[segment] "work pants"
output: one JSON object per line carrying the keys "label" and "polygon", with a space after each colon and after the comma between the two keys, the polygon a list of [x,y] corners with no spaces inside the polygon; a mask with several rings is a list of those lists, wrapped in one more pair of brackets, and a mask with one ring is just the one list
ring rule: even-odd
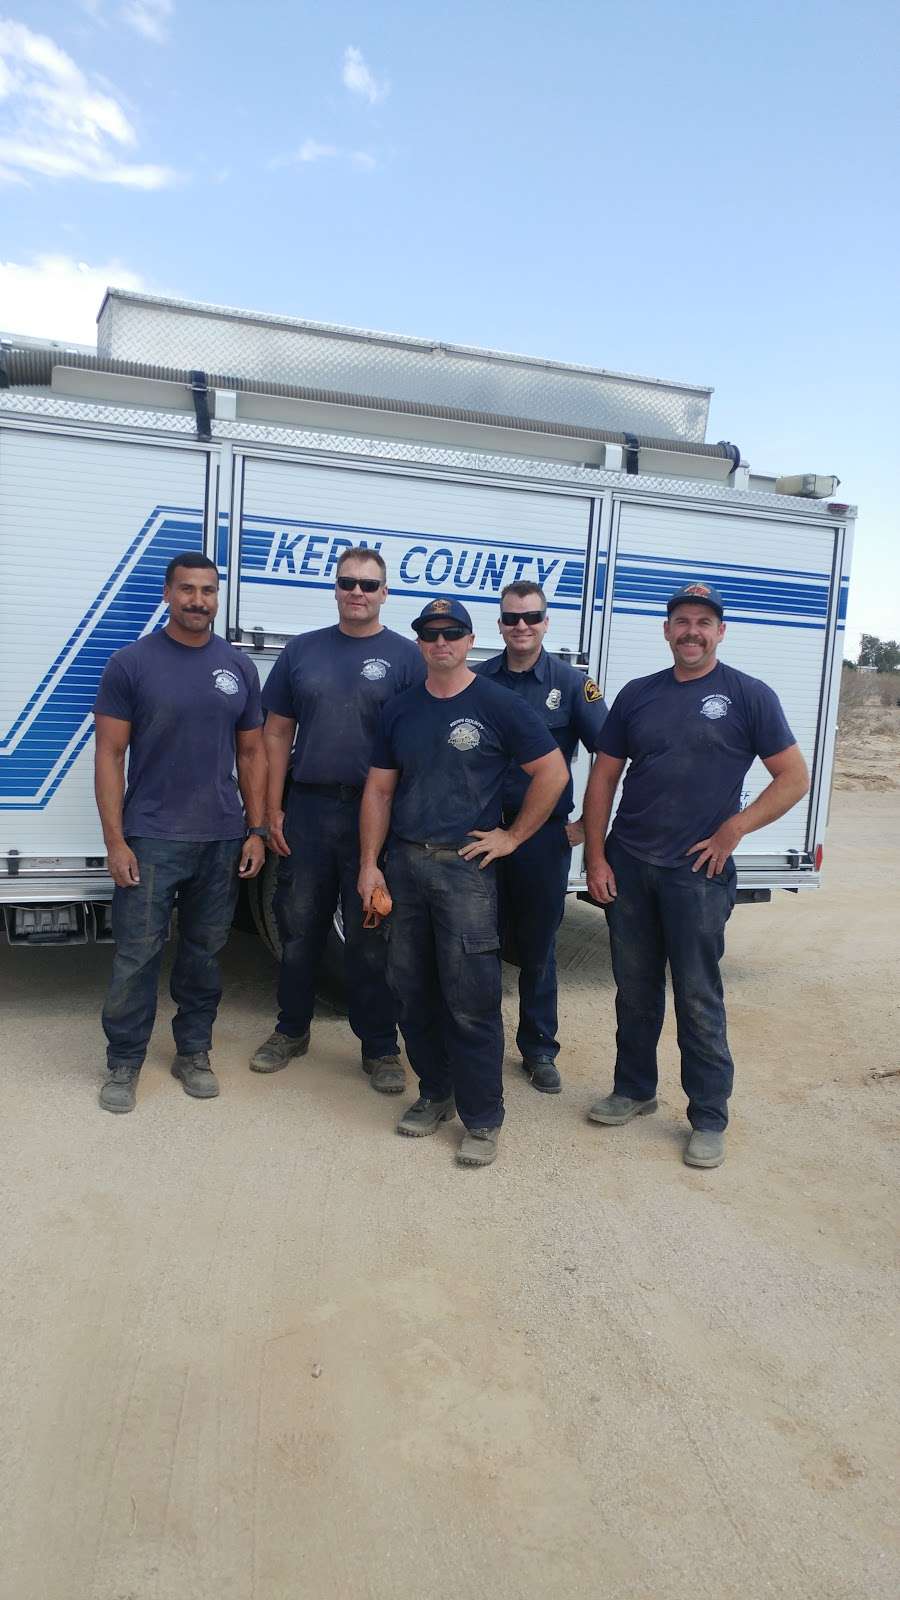
{"label": "work pants", "polygon": [[554,1061],[559,1053],[557,1004],[556,935],[564,913],[571,857],[564,819],[551,818],[514,852],[498,862],[501,920],[506,944],[508,934],[511,953],[519,964],[519,1022],[516,1041],[525,1062],[540,1057]]}
{"label": "work pants", "polygon": [[299,1039],[309,1029],[314,1009],[317,973],[338,901],[343,913],[344,948],[349,1021],[366,1057],[378,1059],[398,1053],[396,1008],[385,977],[385,944],[382,931],[363,929],[363,910],[357,887],[359,871],[359,794],[349,789],[333,794],[293,787],[288,797],[284,829],[291,856],[279,860],[274,907],[282,944],[282,958],[277,992],[279,1009],[277,1031]]}
{"label": "work pants", "polygon": [[388,923],[388,977],[399,1007],[400,1024],[411,1063],[419,1079],[421,1096],[440,1101],[454,1094],[459,1115],[467,1128],[497,1128],[503,1121],[502,1065],[504,1042],[501,1009],[502,993],[496,875],[493,866],[482,869],[458,855],[456,848],[433,849],[391,840],[384,868],[394,907]]}
{"label": "work pants", "polygon": [[665,1013],[665,968],[668,961],[673,987],[683,1088],[688,1098],[688,1119],[694,1129],[720,1131],[726,1128],[734,1068],[727,1041],[723,989],[719,966],[724,949],[724,929],[736,899],[736,869],[731,858],[720,875],[709,879],[704,870],[693,872],[691,866],[659,867],[636,859],[612,837],[607,842],[607,859],[616,877],[617,899],[605,909],[609,927],[613,973],[616,982],[617,1046],[614,1092],[639,1100],[651,1099],[657,1092],[657,1046]]}
{"label": "work pants", "polygon": [[141,882],[129,888],[114,888],[111,919],[115,944],[111,979],[102,1014],[110,1071],[119,1065],[142,1066],[155,1020],[159,972],[174,908],[178,913],[176,948],[169,989],[177,1008],[172,1025],[177,1052],[188,1055],[208,1050],[222,989],[217,956],[229,937],[239,886],[237,871],[243,840],[191,842],[131,836],[127,841],[138,861]]}

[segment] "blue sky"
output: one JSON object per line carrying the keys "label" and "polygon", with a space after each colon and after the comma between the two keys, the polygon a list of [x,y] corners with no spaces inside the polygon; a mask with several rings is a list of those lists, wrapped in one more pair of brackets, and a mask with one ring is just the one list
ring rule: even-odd
{"label": "blue sky", "polygon": [[860,504],[848,633],[853,654],[859,630],[900,638],[900,520],[894,468],[900,431],[898,221],[900,8],[886,4],[647,4],[636,9],[606,3],[426,6],[155,0],[0,0],[0,328],[88,341],[106,282],[204,300],[512,350],[715,385],[708,437],[733,439],[760,470],[837,472],[843,497]]}

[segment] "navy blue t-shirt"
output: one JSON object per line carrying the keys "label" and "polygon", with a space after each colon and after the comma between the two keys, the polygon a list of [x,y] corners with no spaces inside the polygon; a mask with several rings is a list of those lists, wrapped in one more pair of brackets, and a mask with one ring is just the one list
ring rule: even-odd
{"label": "navy blue t-shirt", "polygon": [[236,733],[260,727],[262,720],[259,679],[254,663],[215,634],[200,647],[185,646],[159,630],[115,652],[104,669],[93,711],[131,723],[127,783],[123,813],[124,835],[199,842],[243,838],[245,831],[243,808],[234,775]]}
{"label": "navy blue t-shirt", "polygon": [[492,829],[500,824],[502,791],[509,762],[532,762],[556,749],[555,741],[530,706],[489,680],[479,676],[460,693],[448,699],[434,697],[422,683],[385,705],[372,754],[372,766],[400,771],[392,808],[392,833],[409,841],[453,844],[463,841],[473,829]]}
{"label": "navy blue t-shirt", "polygon": [[614,701],[600,738],[599,751],[630,762],[610,835],[635,857],[660,866],[684,865],[689,847],[713,834],[724,821],[739,812],[743,780],[754,759],[776,755],[796,742],[775,692],[759,680],[718,662],[712,672],[698,679],[677,681],[671,668],[627,683]]}
{"label": "navy blue t-shirt", "polygon": [[342,784],[361,787],[365,782],[381,706],[404,690],[425,680],[425,666],[416,644],[387,628],[365,638],[346,634],[336,625],[298,636],[286,644],[263,687],[263,708],[298,723],[293,759],[294,781],[315,784]]}
{"label": "navy blue t-shirt", "polygon": [[[573,666],[542,650],[533,667],[525,671],[509,671],[506,652],[472,666],[473,670],[515,693],[531,706],[554,737],[569,767],[579,741],[592,753],[597,750],[601,731],[609,711],[595,682]],[[503,809],[508,812],[519,811],[530,779],[518,765],[510,765],[503,790]],[[573,805],[573,787],[571,778],[550,816],[561,819],[568,817]]]}

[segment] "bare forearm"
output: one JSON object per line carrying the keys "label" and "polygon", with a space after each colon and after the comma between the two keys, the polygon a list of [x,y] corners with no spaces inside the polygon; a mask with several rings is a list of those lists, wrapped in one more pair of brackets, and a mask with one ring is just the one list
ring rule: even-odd
{"label": "bare forearm", "polygon": [[568,773],[564,772],[562,782],[555,766],[548,771],[535,773],[532,777],[519,812],[508,831],[516,841],[517,846],[532,836],[548,819],[568,780]]}
{"label": "bare forearm", "polygon": [[393,798],[367,785],[363,795],[360,812],[360,859],[362,868],[375,866],[381,853],[389,830]]}
{"label": "bare forearm", "polygon": [[248,826],[252,828],[261,826],[264,820],[266,804],[266,789],[267,763],[265,750],[261,747],[244,755],[238,755],[237,762],[238,783],[246,814]]}
{"label": "bare forearm", "polygon": [[267,778],[264,773],[266,802],[265,809],[269,816],[283,809],[285,784],[289,765],[292,743],[279,738],[273,738],[267,735],[264,741],[264,751],[267,764]]}
{"label": "bare forearm", "polygon": [[750,805],[733,819],[740,831],[740,837],[764,827],[780,818],[796,804],[808,792],[809,782],[804,766],[804,773],[785,773],[772,779],[770,783]]}
{"label": "bare forearm", "polygon": [[608,778],[595,767],[592,772],[585,796],[583,815],[586,854],[590,860],[597,860],[605,856],[605,844],[617,785],[616,780]]}
{"label": "bare forearm", "polygon": [[123,842],[122,816],[125,787],[125,753],[117,754],[113,752],[97,750],[95,766],[95,796],[101,823],[104,841],[108,849]]}

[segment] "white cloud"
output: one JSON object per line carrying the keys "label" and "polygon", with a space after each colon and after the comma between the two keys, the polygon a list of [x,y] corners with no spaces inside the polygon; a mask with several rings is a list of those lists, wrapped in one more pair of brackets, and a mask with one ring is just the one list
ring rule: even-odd
{"label": "white cloud", "polygon": [[340,152],[336,146],[320,143],[311,138],[307,138],[296,153],[294,159],[302,163],[313,163],[323,159],[337,157]]}
{"label": "white cloud", "polygon": [[149,40],[158,44],[165,44],[168,39],[168,25],[174,13],[173,0],[129,0],[120,7],[120,15],[127,24]]}
{"label": "white cloud", "polygon": [[365,60],[361,51],[356,46],[348,46],[344,54],[342,72],[342,80],[346,88],[352,92],[360,95],[373,105],[384,99],[390,91],[390,83],[386,79],[379,81],[372,72]]}
{"label": "white cloud", "polygon": [[137,135],[118,101],[89,80],[73,59],[46,36],[34,33],[23,24],[0,18],[0,168],[52,178],[76,177],[141,189],[157,189],[176,181],[177,174],[161,165],[133,164],[120,159],[120,153],[137,145]]}
{"label": "white cloud", "polygon": [[0,261],[0,325],[5,332],[91,345],[96,343],[96,317],[108,285],[139,291],[147,287],[142,277],[115,260],[93,267],[68,255],[39,255],[28,264]]}
{"label": "white cloud", "polygon": [[374,170],[377,165],[376,159],[371,153],[361,150],[351,152],[350,157],[351,162],[358,168],[362,170],[369,171]]}

